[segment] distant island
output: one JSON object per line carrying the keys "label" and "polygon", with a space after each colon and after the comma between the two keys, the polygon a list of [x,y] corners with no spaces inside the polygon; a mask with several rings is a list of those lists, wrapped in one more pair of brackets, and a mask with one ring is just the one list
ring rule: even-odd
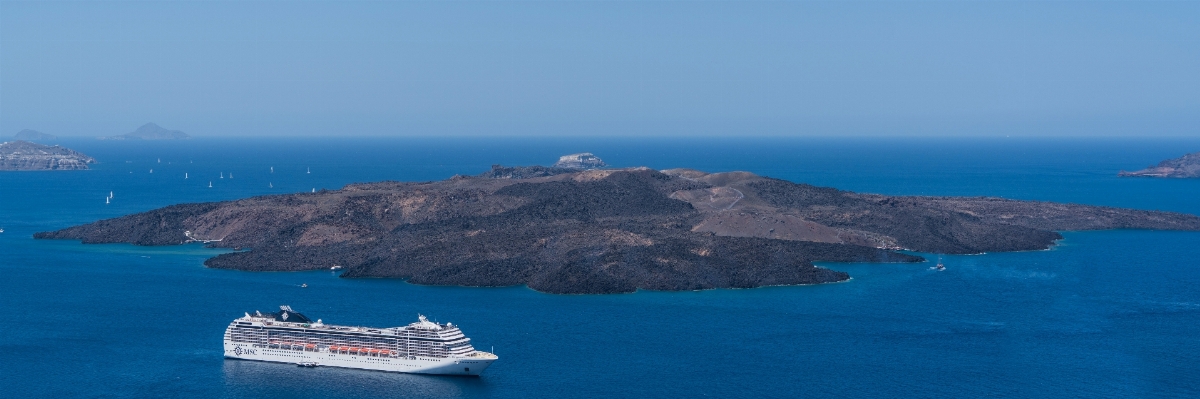
{"label": "distant island", "polygon": [[608,166],[603,160],[591,153],[577,153],[563,156],[552,166],[558,168],[579,169],[592,169],[603,168]]}
{"label": "distant island", "polygon": [[1184,214],[984,197],[891,196],[863,194],[769,178],[746,172],[709,173],[686,169],[654,170],[646,168],[590,169],[555,167],[494,167],[483,174],[422,183],[390,182],[351,184],[339,190],[256,197],[233,201],[184,204],[34,235],[40,239],[78,239],[85,243],[130,243],[138,245],[176,245],[194,241],[221,248],[250,248],[207,259],[207,267],[253,271],[317,270],[340,266],[346,278],[402,278],[417,284],[476,286],[526,286],[549,293],[614,293],[640,290],[689,290],[825,283],[848,280],[849,274],[813,266],[814,261],[853,262],[921,262],[923,258],[895,251],[903,249],[954,254],[1047,249],[1061,237],[1056,230],[1137,229],[1200,230],[1200,217]]}
{"label": "distant island", "polygon": [[56,140],[57,136],[40,132],[34,130],[28,129],[24,129],[17,133],[12,137],[14,140],[37,141],[43,141]]}
{"label": "distant island", "polygon": [[1148,177],[1171,178],[1200,178],[1200,152],[1195,152],[1179,158],[1162,161],[1156,166],[1141,170],[1132,172],[1121,171],[1118,176],[1125,177]]}
{"label": "distant island", "polygon": [[48,146],[25,141],[20,140],[0,143],[0,171],[70,170],[88,170],[88,164],[95,163],[95,159],[79,152],[58,146]]}
{"label": "distant island", "polygon": [[186,139],[191,137],[184,132],[177,130],[171,130],[161,127],[154,123],[148,123],[143,125],[133,132],[122,135],[103,137],[99,138],[103,140],[163,140]]}

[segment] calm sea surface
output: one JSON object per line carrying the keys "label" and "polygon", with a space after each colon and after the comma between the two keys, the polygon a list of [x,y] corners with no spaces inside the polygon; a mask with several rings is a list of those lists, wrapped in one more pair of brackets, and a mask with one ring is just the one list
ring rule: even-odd
{"label": "calm sea surface", "polygon": [[[829,285],[693,292],[642,292],[620,295],[548,295],[522,287],[478,288],[415,286],[396,280],[343,280],[328,272],[259,273],[205,269],[201,262],[220,252],[198,246],[144,247],[33,240],[31,234],[174,204],[336,188],[348,183],[385,180],[423,181],[484,172],[491,165],[549,164],[564,153],[592,151],[614,166],[687,167],[709,171],[745,170],[794,181],[883,194],[994,196],[1200,213],[1200,180],[1118,179],[1114,174],[1200,149],[1198,139],[828,139],[684,140],[386,139],[197,139],[180,142],[109,142],[79,139],[60,142],[99,159],[92,171],[0,173],[0,377],[0,397],[282,397],[341,398],[412,397],[908,397],[1200,397],[1200,233],[1141,231],[1067,232],[1060,246],[1047,251],[945,257],[947,272],[930,272],[927,264],[824,264],[851,274],[852,281]],[[246,311],[275,309],[282,303],[329,323],[386,326],[409,324],[420,313],[461,325],[478,349],[494,350],[501,358],[479,378],[438,377],[224,360],[220,343],[226,324]]]}

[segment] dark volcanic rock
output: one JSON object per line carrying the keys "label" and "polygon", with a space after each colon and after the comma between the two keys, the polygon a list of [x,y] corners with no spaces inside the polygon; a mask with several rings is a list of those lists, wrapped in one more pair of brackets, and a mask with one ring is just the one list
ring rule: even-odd
{"label": "dark volcanic rock", "polygon": [[87,164],[96,162],[93,158],[72,150],[58,146],[49,146],[23,141],[13,141],[11,142],[0,143],[0,171],[66,170],[83,170],[88,169]]}
{"label": "dark volcanic rock", "polygon": [[486,172],[476,176],[479,177],[497,179],[525,179],[539,177],[546,177],[560,174],[577,172],[577,169],[537,166],[528,166],[506,167],[497,164],[492,166],[492,169]]}
{"label": "dark volcanic rock", "polygon": [[258,197],[226,202],[180,205],[35,235],[39,238],[80,239],[87,243],[127,242],[142,245],[170,245],[198,239],[216,247],[252,249],[209,258],[206,266],[225,269],[276,271],[325,269],[337,264],[346,267],[342,277],[400,277],[419,284],[482,286],[526,285],[540,291],[558,293],[607,293],[639,290],[680,290],[822,283],[847,280],[845,273],[814,267],[813,261],[860,262],[917,262],[922,258],[891,251],[900,248],[947,253],[970,253],[1048,248],[1059,236],[1054,230],[1128,228],[1200,230],[1200,218],[1190,215],[990,198],[896,197],[855,193],[765,178],[743,172],[710,174],[688,170],[657,171],[646,169],[563,171],[556,168],[496,168],[480,177],[457,177],[443,181],[422,183],[385,182],[349,185],[338,191]]}
{"label": "dark volcanic rock", "polygon": [[1162,161],[1156,166],[1141,170],[1132,172],[1127,172],[1123,171],[1118,174],[1122,177],[1153,177],[1176,178],[1200,178],[1200,152],[1195,152],[1179,158]]}
{"label": "dark volcanic rock", "polygon": [[14,135],[13,138],[14,140],[37,141],[41,141],[56,140],[57,136],[36,131],[28,129],[24,129]]}
{"label": "dark volcanic rock", "polygon": [[106,140],[158,140],[181,139],[187,139],[191,137],[184,132],[177,130],[169,130],[161,127],[153,123],[147,123],[133,132],[122,135],[103,137],[99,139]]}

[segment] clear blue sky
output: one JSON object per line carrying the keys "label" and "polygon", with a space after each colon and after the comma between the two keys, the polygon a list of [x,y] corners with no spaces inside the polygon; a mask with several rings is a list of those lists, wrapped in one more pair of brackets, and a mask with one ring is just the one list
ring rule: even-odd
{"label": "clear blue sky", "polygon": [[0,137],[28,128],[65,136],[123,134],[148,121],[199,136],[250,135],[642,135],[771,136],[804,135],[1048,135],[1200,136],[1200,2],[580,2],[233,2],[4,2],[0,2]]}

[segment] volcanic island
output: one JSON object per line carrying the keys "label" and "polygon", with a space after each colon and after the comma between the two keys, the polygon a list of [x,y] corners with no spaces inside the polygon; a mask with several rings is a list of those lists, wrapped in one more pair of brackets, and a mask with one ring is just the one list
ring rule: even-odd
{"label": "volcanic island", "polygon": [[1181,157],[1162,161],[1158,165],[1132,172],[1120,171],[1119,177],[1145,177],[1168,178],[1200,178],[1200,152],[1195,152]]}
{"label": "volcanic island", "polygon": [[265,196],[222,202],[182,204],[35,235],[38,239],[75,239],[87,243],[129,243],[137,245],[175,245],[201,241],[212,247],[242,249],[205,260],[207,267],[251,271],[302,271],[341,266],[343,278],[400,278],[416,284],[472,286],[526,286],[541,292],[568,294],[633,292],[639,290],[691,290],[827,283],[849,280],[849,274],[815,266],[812,262],[921,262],[925,259],[901,251],[959,254],[1047,249],[1063,237],[1055,231],[1117,229],[1200,230],[1200,217],[1186,214],[983,197],[890,196],[858,193],[779,180],[746,172],[708,173],[690,169],[600,168],[603,163],[590,154],[576,154],[554,166],[505,167],[497,164],[483,174],[430,182],[383,182],[350,184],[338,190]]}
{"label": "volcanic island", "polygon": [[49,146],[21,140],[0,143],[0,171],[27,171],[50,170],[88,170],[88,165],[97,162],[94,158],[70,149],[58,146]]}

